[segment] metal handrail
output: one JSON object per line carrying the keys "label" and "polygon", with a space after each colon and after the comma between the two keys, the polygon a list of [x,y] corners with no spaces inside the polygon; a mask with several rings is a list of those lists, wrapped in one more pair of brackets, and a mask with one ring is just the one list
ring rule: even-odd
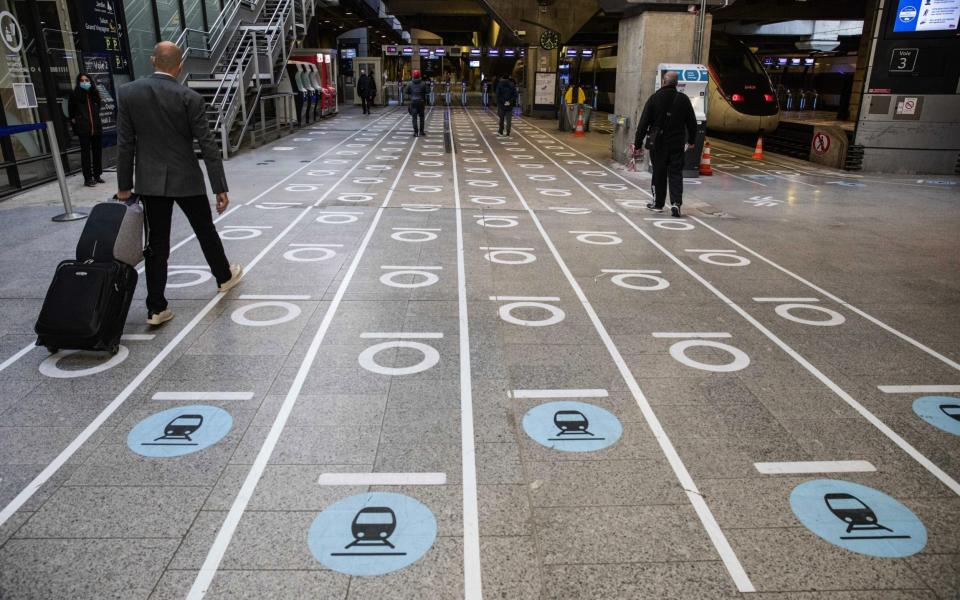
{"label": "metal handrail", "polygon": [[[179,48],[184,48],[181,67],[185,64],[186,60],[195,53],[203,53],[207,58],[219,44],[227,30],[227,25],[233,21],[241,7],[245,6],[249,9],[254,9],[260,0],[228,0],[232,5],[232,11],[226,5],[216,19],[209,31],[192,28],[184,28],[175,42]],[[189,46],[190,34],[198,34],[204,37],[203,47]],[[187,77],[183,74],[182,79]]]}

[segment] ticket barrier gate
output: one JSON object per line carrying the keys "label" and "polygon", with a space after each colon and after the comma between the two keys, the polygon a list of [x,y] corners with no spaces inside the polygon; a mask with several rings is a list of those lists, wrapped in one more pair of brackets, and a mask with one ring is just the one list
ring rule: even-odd
{"label": "ticket barrier gate", "polygon": [[444,100],[446,106],[452,106],[451,82],[447,81],[443,83],[444,87]]}
{"label": "ticket barrier gate", "polygon": [[466,107],[468,102],[467,99],[467,83],[462,81],[460,85],[461,89],[460,94],[460,98],[461,106]]}
{"label": "ticket barrier gate", "polygon": [[481,98],[481,102],[484,107],[489,107],[489,102],[490,84],[488,81],[484,81],[481,85],[482,93]]}
{"label": "ticket barrier gate", "polygon": [[434,106],[436,103],[436,96],[434,83],[431,81],[427,81],[427,98],[429,106]]}

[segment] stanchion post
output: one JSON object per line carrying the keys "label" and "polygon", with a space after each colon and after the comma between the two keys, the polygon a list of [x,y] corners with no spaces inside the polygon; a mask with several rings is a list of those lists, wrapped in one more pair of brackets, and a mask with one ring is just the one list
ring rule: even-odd
{"label": "stanchion post", "polygon": [[73,210],[65,173],[61,160],[58,142],[53,121],[47,121],[45,124],[51,154],[54,164],[61,193],[65,213],[52,217],[52,220],[56,222],[64,222],[85,219],[87,214]]}

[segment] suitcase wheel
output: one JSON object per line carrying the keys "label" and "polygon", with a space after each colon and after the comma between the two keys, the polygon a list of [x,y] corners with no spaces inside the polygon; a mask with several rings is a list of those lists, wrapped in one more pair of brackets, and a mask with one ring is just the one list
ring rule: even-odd
{"label": "suitcase wheel", "polygon": [[119,350],[119,346],[113,346],[108,349],[110,356],[114,356],[117,354]]}
{"label": "suitcase wheel", "polygon": [[54,347],[48,346],[46,346],[47,351],[51,354],[54,354],[58,352],[60,350],[59,349]]}

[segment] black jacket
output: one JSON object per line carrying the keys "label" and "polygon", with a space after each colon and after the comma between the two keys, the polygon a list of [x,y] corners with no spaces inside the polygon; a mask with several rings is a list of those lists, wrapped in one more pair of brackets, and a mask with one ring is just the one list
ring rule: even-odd
{"label": "black jacket", "polygon": [[408,99],[412,102],[425,102],[428,91],[426,83],[421,79],[412,79],[405,87],[405,93]]}
{"label": "black jacket", "polygon": [[100,135],[102,131],[102,123],[100,117],[100,111],[101,99],[95,87],[88,91],[76,88],[69,97],[69,117],[76,135],[81,136]]}
{"label": "black jacket", "polygon": [[517,90],[515,84],[508,79],[504,78],[498,81],[495,91],[498,106],[501,108],[507,108],[503,105],[507,102],[510,102],[511,107],[515,106],[517,97]]}
{"label": "black jacket", "polygon": [[[675,151],[682,150],[685,142],[689,144],[694,144],[696,139],[697,125],[691,101],[685,94],[678,92],[676,86],[667,86],[661,88],[648,99],[644,107],[636,133],[635,142],[635,147],[640,149],[643,141],[652,126],[661,126],[663,131],[663,148]],[[667,112],[671,113],[669,118],[665,118]]]}
{"label": "black jacket", "polygon": [[375,96],[377,91],[375,80],[367,74],[360,76],[357,82],[356,89],[357,92],[360,97],[371,98]]}

